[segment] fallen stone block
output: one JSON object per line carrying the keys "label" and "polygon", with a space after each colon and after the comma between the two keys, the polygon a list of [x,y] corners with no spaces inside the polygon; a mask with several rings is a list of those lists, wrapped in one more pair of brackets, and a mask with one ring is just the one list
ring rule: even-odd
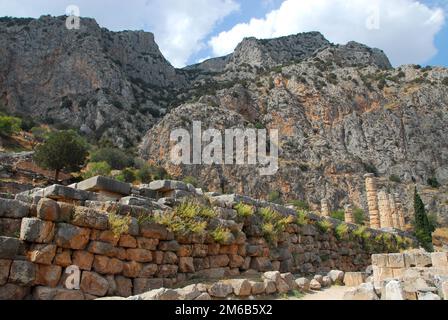
{"label": "fallen stone block", "polygon": [[310,289],[314,291],[318,291],[321,290],[322,286],[316,279],[312,279],[310,282]]}
{"label": "fallen stone block", "polygon": [[418,296],[418,300],[427,300],[436,301],[441,300],[441,299],[438,295],[431,292],[428,292],[424,293],[419,293]]}
{"label": "fallen stone block", "polygon": [[29,205],[23,202],[16,200],[6,199],[0,198],[0,218],[9,218],[20,219],[25,217],[29,217],[30,209]]}
{"label": "fallen stone block", "polygon": [[153,290],[146,293],[140,295],[140,299],[143,300],[148,300],[167,301],[174,301],[179,299],[180,297],[177,291],[176,290],[161,288],[159,289]]}
{"label": "fallen stone block", "polygon": [[179,295],[179,299],[182,300],[194,300],[200,296],[203,293],[199,290],[198,285],[194,284],[177,290],[177,291]]}
{"label": "fallen stone block", "polygon": [[208,289],[208,293],[213,297],[220,298],[225,298],[231,294],[233,293],[233,288],[230,284],[222,282],[218,282],[214,284]]}
{"label": "fallen stone block", "polygon": [[251,285],[249,281],[245,279],[237,279],[233,280],[229,280],[225,282],[229,284],[232,286],[234,295],[238,297],[245,297],[250,296],[252,289]]}
{"label": "fallen stone block", "polygon": [[133,287],[134,295],[138,295],[155,289],[159,289],[163,287],[163,279],[155,278],[151,279],[143,278],[137,278],[133,280]]}
{"label": "fallen stone block", "polygon": [[305,292],[309,291],[310,289],[310,280],[306,278],[302,277],[295,280],[296,283],[300,291]]}
{"label": "fallen stone block", "polygon": [[97,192],[104,192],[112,194],[121,195],[125,195],[126,196],[130,195],[131,189],[131,184],[121,182],[107,177],[97,176],[78,183],[76,188],[79,190]]}
{"label": "fallen stone block", "polygon": [[379,298],[376,293],[373,284],[369,283],[366,283],[362,284],[358,287],[350,289],[349,291],[344,294],[344,300],[357,300],[366,301],[379,300]]}
{"label": "fallen stone block", "polygon": [[157,192],[161,192],[163,193],[175,190],[189,191],[188,185],[184,183],[179,181],[165,180],[157,180],[159,181],[154,181],[150,183],[148,187],[149,189]]}
{"label": "fallen stone block", "polygon": [[345,272],[338,270],[332,270],[327,274],[330,278],[332,283],[335,284],[342,285],[344,281]]}
{"label": "fallen stone block", "polygon": [[366,278],[366,274],[362,272],[346,272],[344,278],[344,282],[345,286],[351,287],[355,287],[359,286],[365,282]]}
{"label": "fallen stone block", "polygon": [[384,294],[382,296],[382,300],[405,300],[405,294],[402,285],[400,282],[401,281],[393,280],[389,282],[385,286],[384,290]]}
{"label": "fallen stone block", "polygon": [[54,185],[43,189],[43,197],[52,199],[57,201],[60,200],[63,202],[63,200],[67,200],[82,201],[90,200],[94,201],[98,199],[98,195],[94,193],[63,186],[61,185]]}
{"label": "fallen stone block", "polygon": [[21,226],[20,239],[25,241],[39,243],[49,243],[53,240],[54,236],[55,229],[55,225],[53,222],[45,221],[41,220],[37,218],[23,218],[22,221]]}

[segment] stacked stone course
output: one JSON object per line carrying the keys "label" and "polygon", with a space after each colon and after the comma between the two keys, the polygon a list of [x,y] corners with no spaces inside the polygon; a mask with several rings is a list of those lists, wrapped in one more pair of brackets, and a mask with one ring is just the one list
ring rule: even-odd
{"label": "stacked stone course", "polygon": [[[111,182],[104,178],[94,180],[69,187],[54,186],[17,195],[15,200],[0,199],[0,222],[15,220],[6,234],[0,234],[0,299],[23,299],[27,297],[44,300],[63,299],[94,299],[107,296],[119,296],[126,297],[140,294],[163,287],[168,288],[195,278],[206,279],[219,279],[270,271],[279,271],[285,273],[308,274],[339,269],[346,271],[360,271],[370,264],[370,255],[364,248],[361,241],[338,240],[333,232],[321,233],[313,223],[322,218],[309,213],[310,224],[301,226],[291,223],[275,245],[269,244],[264,237],[257,216],[248,217],[243,223],[235,223],[236,211],[232,208],[239,203],[246,203],[258,208],[269,207],[284,215],[296,215],[293,209],[243,196],[205,194],[190,185],[173,181],[156,181],[148,185],[132,187]],[[166,228],[141,217],[150,217],[157,213],[169,212],[175,204],[189,197],[211,204],[220,216],[209,224],[225,224],[234,236],[230,242],[223,244],[217,243],[208,235],[175,235]],[[130,218],[128,231],[118,235],[111,230],[109,219],[111,214]],[[67,290],[67,269],[74,265],[80,269],[80,290]],[[372,237],[379,232],[372,230]],[[338,222],[328,219],[336,226]],[[147,197],[154,196],[157,200]]]}

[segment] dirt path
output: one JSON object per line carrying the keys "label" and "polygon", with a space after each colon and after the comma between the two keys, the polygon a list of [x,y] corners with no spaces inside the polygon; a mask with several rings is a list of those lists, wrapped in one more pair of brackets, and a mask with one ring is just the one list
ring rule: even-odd
{"label": "dirt path", "polygon": [[343,300],[344,294],[351,289],[351,288],[343,286],[334,286],[332,287],[318,292],[314,292],[306,295],[300,300]]}

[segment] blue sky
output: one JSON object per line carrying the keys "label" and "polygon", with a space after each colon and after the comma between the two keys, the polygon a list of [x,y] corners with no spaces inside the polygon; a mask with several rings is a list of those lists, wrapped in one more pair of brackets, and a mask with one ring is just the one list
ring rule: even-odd
{"label": "blue sky", "polygon": [[66,13],[66,7],[71,4],[79,6],[81,16],[94,17],[100,25],[115,31],[127,29],[134,30],[144,30],[153,32],[162,52],[173,65],[179,67],[211,57],[229,54],[244,37],[253,36],[260,38],[269,38],[309,31],[320,31],[333,43],[345,43],[352,40],[383,49],[388,55],[395,66],[408,63],[439,65],[448,66],[448,0],[199,0],[134,0],[126,2],[116,0],[0,0],[0,16],[38,17],[43,14],[62,15]]}

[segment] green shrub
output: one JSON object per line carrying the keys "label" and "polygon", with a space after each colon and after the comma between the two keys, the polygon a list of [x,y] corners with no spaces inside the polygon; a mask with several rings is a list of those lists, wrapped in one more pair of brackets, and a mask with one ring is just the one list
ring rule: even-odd
{"label": "green shrub", "polygon": [[109,176],[112,170],[110,166],[107,162],[93,162],[88,164],[86,169],[82,174],[83,179],[88,179],[92,177],[99,176]]}
{"label": "green shrub", "polygon": [[237,215],[242,218],[246,218],[254,215],[255,211],[254,207],[250,205],[241,203],[239,203],[233,208],[237,211]]}
{"label": "green shrub", "polygon": [[219,227],[217,228],[211,232],[211,235],[215,242],[219,243],[220,244],[226,244],[231,239],[232,235],[231,231],[228,229],[223,227]]}
{"label": "green shrub", "polygon": [[363,225],[366,221],[366,216],[364,210],[360,208],[354,208],[353,212],[354,214],[355,223],[359,225]]}
{"label": "green shrub", "polygon": [[190,176],[186,176],[188,177],[185,177],[182,181],[187,184],[190,184],[197,188],[198,186],[198,180],[194,177]]}
{"label": "green shrub", "polygon": [[332,212],[330,215],[331,218],[336,219],[341,221],[345,221],[345,211],[343,210],[339,210]]}
{"label": "green shrub", "polygon": [[136,179],[136,175],[133,169],[129,168],[125,168],[127,169],[122,170],[121,174],[123,178],[124,182],[129,183],[131,183],[135,181]]}
{"label": "green shrub", "polygon": [[310,222],[310,221],[306,213],[306,212],[299,210],[298,209],[297,214],[296,221],[295,221],[299,226],[303,226],[311,223]]}
{"label": "green shrub", "polygon": [[0,136],[8,137],[20,131],[22,123],[21,119],[13,117],[0,114]]}
{"label": "green shrub", "polygon": [[349,233],[349,228],[347,224],[343,223],[341,224],[340,224],[336,227],[335,232],[336,237],[340,240],[345,239],[348,237]]}
{"label": "green shrub", "polygon": [[281,196],[280,192],[278,191],[273,191],[268,194],[268,201],[272,203],[280,204],[282,203]]}
{"label": "green shrub", "polygon": [[433,188],[438,188],[440,187],[440,183],[438,181],[436,177],[430,177],[432,178],[428,178],[427,183],[427,184]]}
{"label": "green shrub", "polygon": [[292,205],[297,209],[295,210],[302,210],[309,211],[310,209],[310,208],[309,204],[304,201],[300,200],[293,200],[289,202]]}
{"label": "green shrub", "polygon": [[332,225],[330,221],[326,220],[321,220],[316,223],[316,225],[321,233],[328,233],[331,229],[333,225]]}
{"label": "green shrub", "polygon": [[446,77],[442,80],[442,84],[448,86],[448,77]]}
{"label": "green shrub", "polygon": [[371,236],[371,234],[368,230],[367,232],[367,227],[363,226],[359,226],[355,231],[354,229],[353,234],[356,238],[364,240],[368,240]]}
{"label": "green shrub", "polygon": [[378,171],[376,167],[372,164],[368,163],[364,163],[363,166],[364,166],[364,170],[368,173],[375,174],[373,175],[378,176]]}
{"label": "green shrub", "polygon": [[90,161],[95,162],[107,162],[113,170],[122,170],[128,167],[130,167],[134,165],[133,157],[129,156],[126,152],[116,148],[101,148],[91,153]]}
{"label": "green shrub", "polygon": [[393,175],[390,176],[389,179],[391,182],[400,183],[401,183],[401,178],[398,176],[393,174]]}

